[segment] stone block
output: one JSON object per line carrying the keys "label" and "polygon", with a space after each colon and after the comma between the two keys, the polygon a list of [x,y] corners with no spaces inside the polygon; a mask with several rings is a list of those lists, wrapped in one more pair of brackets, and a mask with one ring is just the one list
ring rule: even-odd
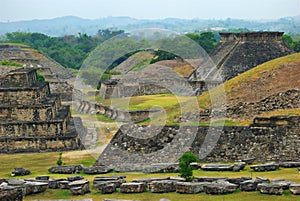
{"label": "stone block", "polygon": [[83,195],[90,192],[90,188],[89,181],[87,180],[77,180],[69,183],[69,188],[72,195]]}
{"label": "stone block", "polygon": [[50,176],[44,175],[42,176],[38,176],[34,179],[39,180],[49,180]]}
{"label": "stone block", "polygon": [[249,165],[252,164],[256,159],[257,158],[252,157],[254,158],[245,158],[240,161],[247,163],[245,164]]}
{"label": "stone block", "polygon": [[290,184],[289,186],[289,190],[295,195],[300,195],[300,183],[295,183],[297,184]]}
{"label": "stone block", "polygon": [[35,194],[40,193],[46,191],[48,187],[48,183],[38,182],[27,182],[24,184],[25,188],[25,195]]}
{"label": "stone block", "polygon": [[151,193],[162,193],[175,192],[176,190],[175,185],[174,183],[176,182],[169,180],[163,180],[161,181],[152,181],[148,186]]}
{"label": "stone block", "polygon": [[232,184],[228,182],[224,181],[220,182],[215,182],[208,184],[204,185],[204,192],[207,194],[226,194],[235,192],[236,190],[239,186],[235,184]]}
{"label": "stone block", "polygon": [[242,182],[240,185],[241,192],[242,191],[256,191],[257,187],[257,182],[256,184],[255,180],[249,180]]}
{"label": "stone block", "polygon": [[59,182],[63,181],[67,181],[65,179],[59,178],[58,179],[54,179],[49,181],[49,188],[52,189],[59,189],[60,187],[60,186]]}
{"label": "stone block", "polygon": [[202,165],[201,169],[205,171],[233,171],[234,166],[233,165],[221,164],[215,164],[211,163],[213,164],[206,164]]}
{"label": "stone block", "polygon": [[264,194],[277,195],[281,195],[283,194],[283,190],[282,186],[278,184],[266,183],[262,183],[257,185],[257,189],[260,193]]}
{"label": "stone block", "polygon": [[272,184],[276,184],[280,185],[283,189],[284,190],[290,189],[289,188],[289,186],[294,183],[294,182],[286,180],[280,179],[276,179],[278,180],[272,180]]}
{"label": "stone block", "polygon": [[120,184],[126,183],[126,176],[113,176],[111,177],[95,177],[93,181],[94,186],[102,185],[105,184],[109,183],[113,184],[118,188],[122,185]]}
{"label": "stone block", "polygon": [[254,165],[250,166],[250,168],[257,172],[271,171],[275,171],[279,169],[279,164],[273,163],[266,163],[264,164],[258,165]]}
{"label": "stone block", "polygon": [[123,193],[141,193],[146,191],[146,187],[145,183],[123,183],[120,187],[120,192]]}
{"label": "stone block", "polygon": [[75,166],[54,166],[48,169],[48,171],[52,173],[61,174],[74,174],[76,171]]}
{"label": "stone block", "polygon": [[287,168],[295,168],[300,167],[300,162],[290,161],[284,161],[286,162],[282,162],[278,165],[280,165],[280,167]]}
{"label": "stone block", "polygon": [[112,171],[112,169],[105,166],[92,166],[90,167],[85,167],[83,168],[83,172],[86,174],[104,174]]}
{"label": "stone block", "polygon": [[30,170],[29,170],[22,168],[14,168],[14,169],[11,174],[11,176],[20,176],[29,175],[31,173]]}
{"label": "stone block", "polygon": [[69,189],[69,184],[70,182],[66,180],[62,180],[64,181],[59,181],[58,184],[60,189]]}
{"label": "stone block", "polygon": [[200,193],[204,191],[204,185],[210,184],[207,182],[178,182],[175,184],[176,192],[176,193],[185,194],[193,194]]}
{"label": "stone block", "polygon": [[238,178],[229,178],[225,180],[229,182],[229,183],[233,183],[234,184],[239,185],[243,182],[245,181],[252,180],[250,177],[242,177]]}
{"label": "stone block", "polygon": [[196,182],[216,182],[221,180],[222,181],[226,181],[229,179],[226,177],[195,177],[194,180]]}
{"label": "stone block", "polygon": [[5,186],[7,187],[0,187],[0,200],[5,201],[22,201],[23,199],[23,193],[21,188],[19,187]]}
{"label": "stone block", "polygon": [[146,178],[136,179],[131,182],[144,183],[148,186],[148,184],[152,182],[153,181],[170,180],[169,179],[171,178],[169,177],[165,177],[161,178]]}
{"label": "stone block", "polygon": [[111,194],[115,192],[116,192],[116,188],[115,184],[109,183],[107,184],[106,184],[102,186],[100,191],[102,195],[103,194]]}
{"label": "stone block", "polygon": [[82,180],[85,178],[82,176],[68,176],[67,179],[70,183],[71,182],[78,180]]}

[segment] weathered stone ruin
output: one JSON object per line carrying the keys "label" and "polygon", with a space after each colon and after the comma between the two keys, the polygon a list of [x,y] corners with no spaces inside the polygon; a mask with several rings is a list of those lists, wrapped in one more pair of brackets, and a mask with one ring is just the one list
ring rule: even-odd
{"label": "weathered stone ruin", "polygon": [[[153,126],[123,125],[115,135],[104,151],[100,156],[95,165],[113,166],[115,170],[124,171],[143,171],[154,164],[161,164],[160,169],[164,169],[163,165],[167,167],[172,163],[178,162],[179,157],[185,152],[189,150],[197,154],[202,161],[213,162],[229,162],[238,161],[247,158],[254,158],[258,161],[262,162],[273,161],[300,161],[299,154],[300,141],[299,116],[276,116],[269,118],[256,118],[251,126],[231,126],[219,127],[215,126],[209,127],[204,126],[200,127],[192,126],[162,126],[164,127]],[[212,152],[207,152],[210,148]]]}
{"label": "weathered stone ruin", "polygon": [[72,84],[72,80],[75,76],[69,71],[54,60],[48,56],[44,55],[29,47],[24,45],[0,44],[0,60],[5,60],[22,64],[25,67],[31,67],[39,70],[49,84],[52,92],[60,95],[61,101],[68,101],[72,100],[73,88]]}
{"label": "weathered stone ruin", "polygon": [[[102,82],[99,94],[100,97],[104,98],[137,96],[164,93],[169,93],[185,95],[198,95],[210,88],[214,87],[223,82],[237,76],[242,73],[263,63],[287,55],[294,53],[282,40],[283,32],[245,32],[243,33],[220,33],[221,41],[209,56],[211,59],[204,58],[196,64],[192,64],[198,66],[194,72],[187,79],[180,76],[167,66],[160,66],[160,63],[149,65],[141,71],[127,71],[124,75],[120,76],[116,79],[107,80]],[[175,87],[181,89],[176,91]]]}
{"label": "weathered stone ruin", "polygon": [[8,67],[1,66],[0,97],[0,153],[33,152],[47,151],[72,150],[81,148],[81,143],[78,134],[75,129],[73,119],[71,116],[69,106],[62,105],[59,95],[50,93],[49,82],[38,82],[37,77],[36,70],[32,68],[22,69],[24,68]]}
{"label": "weathered stone ruin", "polygon": [[[218,45],[212,52],[210,56],[216,67],[221,73],[223,77],[224,81],[228,80],[254,67],[268,61],[284,56],[294,53],[282,40],[283,32],[243,32],[241,33],[220,33],[221,39]],[[190,75],[189,80],[206,80],[215,79],[216,73],[215,71],[212,72],[205,77],[200,77],[204,70],[200,63],[198,68]]]}

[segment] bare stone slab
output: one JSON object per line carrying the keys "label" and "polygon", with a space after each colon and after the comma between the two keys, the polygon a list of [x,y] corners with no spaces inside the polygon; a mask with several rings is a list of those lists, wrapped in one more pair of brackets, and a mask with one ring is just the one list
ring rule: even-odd
{"label": "bare stone slab", "polygon": [[82,180],[85,178],[82,176],[70,176],[66,178],[68,179],[67,180],[70,182],[72,182],[78,180]]}
{"label": "bare stone slab", "polygon": [[7,201],[13,200],[14,201],[21,201],[23,200],[23,196],[22,189],[18,187],[7,186],[5,187],[0,187],[0,200]]}
{"label": "bare stone slab", "polygon": [[111,194],[115,192],[116,192],[116,188],[115,184],[109,183],[104,185],[103,185],[100,190],[101,194]]}
{"label": "bare stone slab", "polygon": [[204,185],[210,184],[207,182],[178,182],[175,184],[176,192],[176,193],[187,194],[195,194],[199,193],[204,192]]}
{"label": "bare stone slab", "polygon": [[89,181],[87,180],[77,180],[69,183],[69,188],[72,195],[83,195],[90,192],[90,188]]}
{"label": "bare stone slab", "polygon": [[276,184],[280,185],[283,189],[284,190],[290,189],[289,188],[289,186],[294,183],[294,182],[286,180],[280,179],[276,179],[278,180],[272,180],[272,184]]}
{"label": "bare stone slab", "polygon": [[249,180],[244,181],[240,183],[240,187],[241,191],[256,191],[257,189],[257,185],[261,183],[270,183],[270,180],[266,178],[257,177],[257,178]]}
{"label": "bare stone slab", "polygon": [[58,182],[60,190],[61,189],[69,189],[69,184],[70,182],[66,180],[62,180],[64,181],[60,181]]}
{"label": "bare stone slab", "polygon": [[228,179],[228,177],[195,177],[194,180],[196,182],[214,182],[222,180],[223,181],[227,181]]}
{"label": "bare stone slab", "polygon": [[174,183],[176,182],[169,180],[163,180],[161,181],[153,181],[148,185],[149,187],[150,192],[155,193],[162,193],[175,192],[176,190],[175,185]]}
{"label": "bare stone slab", "polygon": [[248,177],[240,177],[238,178],[229,178],[225,181],[229,181],[227,182],[232,183],[238,185],[239,185],[243,182],[248,180],[252,180],[252,178]]}
{"label": "bare stone slab", "polygon": [[300,167],[300,162],[286,161],[287,162],[282,162],[278,165],[280,165],[280,167],[289,168],[295,168]]}
{"label": "bare stone slab", "polygon": [[204,192],[207,194],[226,194],[235,192],[236,190],[239,186],[235,184],[231,184],[231,183],[224,181],[220,181],[222,182],[215,182],[204,185]]}
{"label": "bare stone slab", "polygon": [[48,171],[52,173],[61,174],[74,174],[76,171],[75,166],[55,166],[48,169]]}
{"label": "bare stone slab", "polygon": [[279,164],[273,163],[264,163],[266,164],[256,165],[250,166],[250,168],[257,172],[271,171],[275,171],[279,169]]}
{"label": "bare stone slab", "polygon": [[36,182],[27,182],[23,185],[25,185],[25,195],[35,194],[40,193],[46,191],[48,187],[48,183]]}
{"label": "bare stone slab", "polygon": [[146,178],[136,179],[131,182],[144,183],[148,186],[148,184],[152,182],[153,181],[170,180],[169,179],[171,178],[170,177],[166,177],[162,178]]}
{"label": "bare stone slab", "polygon": [[297,184],[292,184],[289,186],[289,190],[295,195],[300,195],[300,183],[295,183]]}
{"label": "bare stone slab", "polygon": [[49,180],[50,176],[46,175],[42,175],[44,176],[38,176],[34,179],[39,180]]}
{"label": "bare stone slab", "polygon": [[89,167],[85,167],[83,168],[83,172],[86,174],[104,174],[112,171],[114,169],[109,168],[106,166],[93,166]]}
{"label": "bare stone slab", "polygon": [[67,180],[62,178],[58,178],[56,179],[50,180],[49,183],[49,188],[52,189],[59,189],[60,187],[60,186],[59,182],[64,181],[65,181]]}
{"label": "bare stone slab", "polygon": [[20,176],[29,175],[31,173],[30,170],[29,170],[22,168],[14,168],[14,169],[11,174],[11,176]]}
{"label": "bare stone slab", "polygon": [[120,188],[120,192],[123,193],[141,193],[146,191],[146,187],[145,183],[124,183],[122,184],[121,184]]}
{"label": "bare stone slab", "polygon": [[221,164],[216,163],[218,164],[211,163],[213,164],[206,164],[202,165],[201,169],[205,171],[233,171],[233,167],[234,167],[233,165]]}
{"label": "bare stone slab", "polygon": [[262,183],[257,185],[257,189],[260,193],[264,194],[277,195],[281,195],[283,194],[283,190],[282,186],[278,184],[266,183]]}
{"label": "bare stone slab", "polygon": [[120,184],[126,183],[126,176],[114,176],[110,177],[95,177],[93,181],[93,185],[96,187],[104,184],[113,184],[118,188],[122,185]]}

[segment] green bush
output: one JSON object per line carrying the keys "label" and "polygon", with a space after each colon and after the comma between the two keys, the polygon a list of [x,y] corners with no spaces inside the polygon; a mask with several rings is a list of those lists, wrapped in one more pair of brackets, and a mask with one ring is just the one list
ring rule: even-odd
{"label": "green bush", "polygon": [[197,155],[196,155],[189,151],[189,152],[184,153],[180,158],[179,161],[179,171],[180,175],[179,176],[183,178],[187,181],[189,182],[193,181],[194,177],[193,176],[193,169],[190,165],[190,163],[195,162],[199,162]]}
{"label": "green bush", "polygon": [[56,162],[58,166],[61,166],[63,164],[62,159],[62,153],[60,151],[59,156],[57,162]]}
{"label": "green bush", "polygon": [[0,65],[10,66],[14,66],[21,67],[22,65],[20,63],[7,61],[6,60],[2,60],[1,62],[0,60]]}
{"label": "green bush", "polygon": [[44,77],[38,69],[37,72],[37,80],[40,82],[45,82],[45,78]]}

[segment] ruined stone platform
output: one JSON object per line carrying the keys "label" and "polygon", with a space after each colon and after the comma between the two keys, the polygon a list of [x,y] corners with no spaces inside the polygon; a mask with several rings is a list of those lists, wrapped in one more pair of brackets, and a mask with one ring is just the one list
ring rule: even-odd
{"label": "ruined stone platform", "polygon": [[[70,107],[61,105],[61,100],[59,94],[51,94],[48,82],[38,82],[37,77],[36,70],[32,68],[12,68],[8,67],[7,70],[1,70],[0,93],[0,153],[34,152],[45,151],[74,150],[82,147],[80,141],[78,133],[76,131],[74,123],[70,113]],[[7,69],[4,65],[3,69]]]}

